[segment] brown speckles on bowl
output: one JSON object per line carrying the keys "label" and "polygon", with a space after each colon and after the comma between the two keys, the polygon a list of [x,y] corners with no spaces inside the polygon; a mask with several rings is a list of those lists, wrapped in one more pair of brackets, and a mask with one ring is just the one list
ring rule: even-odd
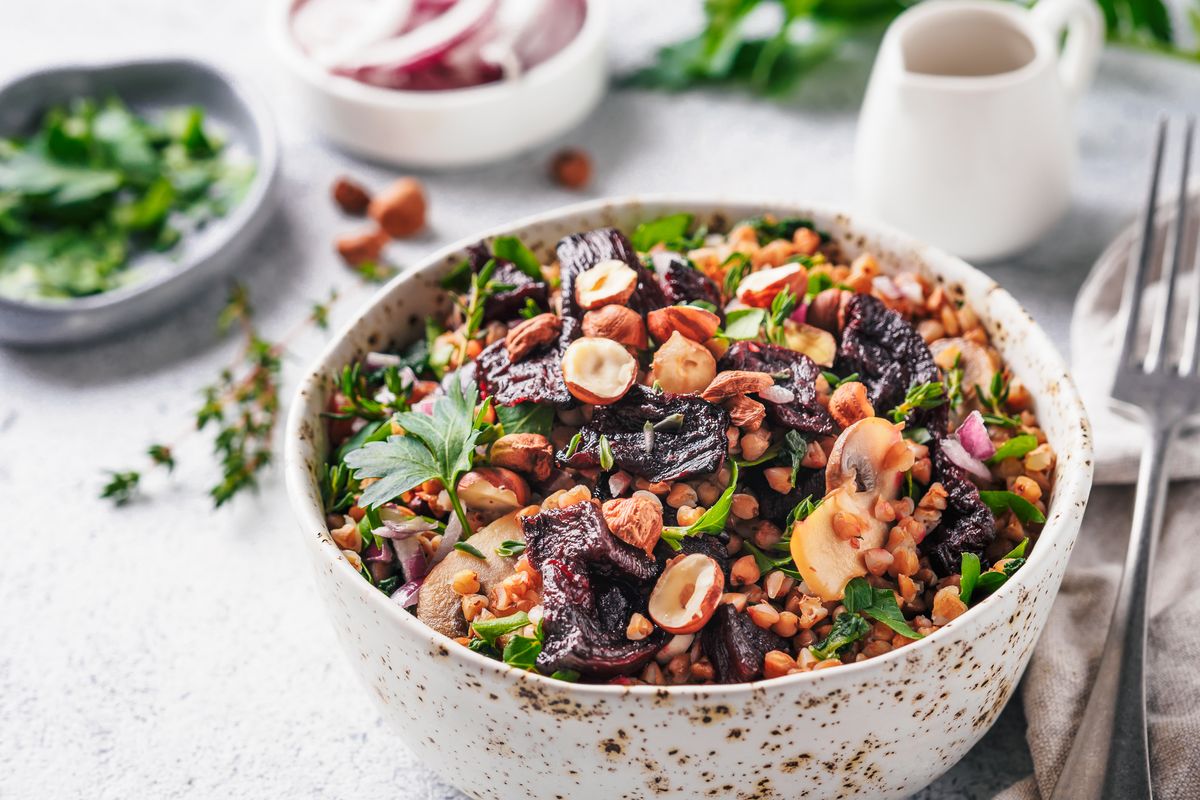
{"label": "brown speckles on bowl", "polygon": [[[1013,693],[1051,607],[1082,517],[1091,475],[1090,433],[1081,405],[1052,344],[1008,294],[960,261],[887,230],[855,224],[848,215],[795,205],[656,199],[592,203],[548,214],[446,248],[388,284],[324,354],[294,400],[285,442],[289,494],[316,569],[316,584],[352,666],[366,682],[380,711],[421,760],[465,792],[480,798],[827,798],[907,796],[951,766],[981,737]],[[927,639],[862,663],[752,684],[723,687],[633,687],[572,685],[517,671],[471,652],[425,627],[372,587],[346,563],[326,533],[314,469],[327,447],[320,413],[340,366],[385,341],[400,346],[423,334],[421,314],[448,302],[437,280],[462,258],[463,247],[498,233],[515,233],[545,255],[567,233],[608,225],[630,227],[644,219],[685,210],[714,229],[762,212],[808,217],[849,247],[871,249],[883,264],[918,270],[971,302],[1005,357],[1036,399],[1038,416],[1059,457],[1047,525],[1027,564],[994,595]]]}

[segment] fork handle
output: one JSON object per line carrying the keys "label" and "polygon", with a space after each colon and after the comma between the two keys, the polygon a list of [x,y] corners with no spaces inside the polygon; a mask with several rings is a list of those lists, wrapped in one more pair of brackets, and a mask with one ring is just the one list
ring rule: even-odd
{"label": "fork handle", "polygon": [[1053,793],[1052,800],[1135,800],[1152,797],[1152,790],[1146,718],[1145,665],[1149,575],[1155,547],[1161,528],[1167,485],[1165,458],[1172,430],[1151,422],[1152,428],[1141,457],[1130,539],[1123,573],[1101,660],[1085,711],[1072,746]]}

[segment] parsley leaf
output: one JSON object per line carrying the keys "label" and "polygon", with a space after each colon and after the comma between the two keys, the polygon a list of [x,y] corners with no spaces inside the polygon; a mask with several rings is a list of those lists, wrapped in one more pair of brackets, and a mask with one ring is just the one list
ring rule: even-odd
{"label": "parsley leaf", "polygon": [[477,636],[490,646],[495,647],[499,638],[504,635],[520,629],[530,624],[530,620],[526,612],[520,611],[510,616],[485,620],[477,620],[471,624],[471,628]]}
{"label": "parsley leaf", "polygon": [[[779,571],[799,581],[803,579],[795,565],[789,551],[778,555],[770,554],[759,548],[747,540],[743,542],[743,547],[752,555],[761,574],[765,575],[772,571]],[[786,543],[781,540],[777,547]]]}
{"label": "parsley leaf", "polygon": [[737,463],[733,461],[729,485],[714,504],[698,519],[691,526],[669,526],[664,528],[661,539],[677,552],[682,549],[681,541],[684,536],[717,535],[724,531],[732,503],[732,497],[736,490],[739,470]]}
{"label": "parsley leaf", "polygon": [[854,642],[866,635],[870,629],[870,624],[858,614],[847,611],[838,616],[834,621],[831,631],[825,639],[810,648],[813,655],[822,660],[834,657],[840,652]]}
{"label": "parsley leaf", "polygon": [[852,579],[845,588],[843,603],[850,613],[861,613],[886,625],[895,632],[912,639],[924,638],[909,626],[897,604],[893,591],[889,589],[877,589],[872,586],[862,577]]}
{"label": "parsley leaf", "polygon": [[541,652],[543,645],[540,624],[536,630],[537,636],[529,637],[521,635],[513,635],[505,646],[502,655],[503,661],[510,666],[521,669],[528,670],[534,669],[537,659]]}
{"label": "parsley leaf", "polygon": [[555,409],[552,405],[527,402],[511,406],[496,406],[495,410],[498,422],[502,425],[505,434],[524,433],[540,434],[549,437],[555,416]]}
{"label": "parsley leaf", "polygon": [[766,318],[766,310],[759,308],[748,308],[731,311],[726,316],[726,322],[723,332],[725,338],[733,340],[749,340],[758,338],[760,330]]}
{"label": "parsley leaf", "polygon": [[1010,508],[1022,523],[1027,523],[1031,522],[1040,524],[1045,522],[1045,517],[1038,508],[1020,496],[1008,491],[980,491],[979,494],[984,503],[997,515]]}
{"label": "parsley leaf", "polygon": [[495,258],[512,263],[522,272],[534,280],[541,282],[545,280],[540,262],[536,256],[517,236],[497,236],[493,241],[493,253]]}
{"label": "parsley leaf", "polygon": [[637,252],[647,252],[657,244],[670,242],[684,238],[693,221],[693,215],[684,213],[678,213],[639,224],[635,229],[630,240]]}
{"label": "parsley leaf", "polygon": [[360,503],[376,508],[426,480],[439,479],[447,491],[464,530],[470,530],[457,494],[458,478],[472,467],[475,447],[485,425],[474,410],[479,395],[473,381],[461,387],[457,375],[451,379],[444,395],[435,402],[432,416],[410,411],[397,414],[393,419],[405,430],[404,434],[389,436],[385,442],[371,442],[345,456],[345,463],[355,470],[355,478],[379,478],[363,492]]}

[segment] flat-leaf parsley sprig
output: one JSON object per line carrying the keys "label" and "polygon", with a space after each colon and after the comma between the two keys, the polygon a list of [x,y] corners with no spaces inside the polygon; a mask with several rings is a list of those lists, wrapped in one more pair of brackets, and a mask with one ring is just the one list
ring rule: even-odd
{"label": "flat-leaf parsley sprig", "polygon": [[392,420],[404,430],[401,434],[389,436],[386,441],[371,442],[345,456],[345,463],[354,470],[356,479],[375,478],[358,501],[360,505],[376,508],[427,480],[439,479],[447,492],[465,536],[471,531],[457,491],[458,479],[472,468],[475,451],[481,437],[491,426],[486,422],[491,405],[490,397],[477,412],[478,392],[473,381],[460,386],[457,375],[451,378],[445,394],[435,401],[432,415],[409,411],[396,414]]}

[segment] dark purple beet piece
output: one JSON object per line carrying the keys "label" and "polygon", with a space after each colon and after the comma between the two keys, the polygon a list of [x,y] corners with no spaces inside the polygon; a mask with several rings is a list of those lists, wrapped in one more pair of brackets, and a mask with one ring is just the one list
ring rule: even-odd
{"label": "dark purple beet piece", "polygon": [[671,253],[665,258],[658,258],[655,263],[665,296],[668,304],[679,304],[699,300],[708,302],[717,307],[719,315],[724,322],[723,304],[720,289],[712,280],[693,266],[682,255]]}
{"label": "dark purple beet piece", "polygon": [[600,679],[633,673],[651,659],[666,637],[661,630],[640,641],[629,641],[616,617],[621,616],[627,625],[630,609],[645,610],[641,595],[658,575],[658,564],[642,552],[613,536],[606,526],[597,502],[586,502],[544,511],[521,520],[531,564],[540,572],[543,583],[543,648],[537,660],[537,668],[545,674],[567,669],[576,670],[586,677]]}
{"label": "dark purple beet piece", "polygon": [[824,496],[826,492],[824,469],[815,469],[801,468],[797,477],[797,485],[787,494],[781,494],[770,487],[763,472],[763,468],[756,467],[745,470],[746,483],[753,491],[759,502],[759,517],[770,521],[782,527],[793,509],[807,497],[811,496],[814,502]]}
{"label": "dark purple beet piece", "polygon": [[701,648],[714,667],[718,682],[734,683],[751,681],[761,677],[764,655],[772,650],[786,650],[787,641],[767,630],[758,627],[745,612],[738,613],[732,604],[723,604],[718,607],[711,620],[701,632]]}
{"label": "dark purple beet piece", "polygon": [[995,519],[991,510],[981,499],[977,488],[964,471],[948,459],[936,440],[930,443],[933,458],[934,478],[940,481],[948,493],[947,504],[939,524],[922,542],[920,548],[929,558],[938,575],[947,576],[960,571],[962,554],[967,551],[983,557],[984,551],[997,535]]}
{"label": "dark purple beet piece", "polygon": [[734,343],[718,362],[718,371],[745,370],[777,374],[776,384],[790,390],[795,398],[784,405],[763,400],[769,420],[778,425],[812,435],[833,435],[838,431],[826,408],[817,400],[816,381],[820,374],[820,368],[806,355],[778,345],[748,341],[740,341]]}
{"label": "dark purple beet piece", "polygon": [[472,272],[478,273],[489,260],[496,260],[496,265],[492,279],[495,283],[512,286],[512,289],[497,291],[484,301],[484,322],[497,321],[506,322],[518,317],[520,312],[525,306],[526,299],[532,300],[543,310],[549,309],[548,287],[545,282],[535,280],[523,272],[509,261],[495,258],[485,243],[480,242],[468,248],[468,257]]}
{"label": "dark purple beet piece", "polygon": [[[728,451],[727,430],[731,422],[727,411],[696,396],[658,392],[636,383],[621,400],[611,405],[595,407],[592,421],[580,429],[581,438],[575,452],[568,458],[564,449],[557,455],[560,462],[575,468],[596,467],[600,462],[600,438],[603,434],[608,439],[615,465],[652,482],[682,479],[695,475],[712,473],[719,469]],[[683,419],[678,428],[655,431],[651,451],[646,450],[645,422],[658,423],[675,414],[682,414]]]}
{"label": "dark purple beet piece", "polygon": [[474,362],[480,389],[484,396],[492,396],[497,404],[509,406],[524,402],[550,403],[559,406],[568,407],[574,404],[574,399],[567,389],[561,373],[561,364],[564,347],[561,339],[533,351],[519,362],[511,362],[503,339],[485,348]]}
{"label": "dark purple beet piece", "polygon": [[582,321],[584,310],[579,307],[575,299],[574,286],[576,276],[602,261],[612,259],[624,261],[639,274],[637,288],[627,304],[644,316],[648,312],[668,305],[662,289],[648,270],[642,265],[633,246],[625,236],[613,227],[565,236],[557,245],[557,253],[561,269],[562,305],[562,315]]}
{"label": "dark purple beet piece", "polygon": [[[904,317],[869,295],[855,294],[844,307],[844,325],[834,370],[841,376],[857,372],[868,391],[868,396],[877,413],[882,414],[902,403],[909,387],[923,383],[941,381],[941,375],[928,347],[920,335]],[[945,408],[934,413],[914,414],[911,424],[929,426],[935,434],[945,434]]]}

